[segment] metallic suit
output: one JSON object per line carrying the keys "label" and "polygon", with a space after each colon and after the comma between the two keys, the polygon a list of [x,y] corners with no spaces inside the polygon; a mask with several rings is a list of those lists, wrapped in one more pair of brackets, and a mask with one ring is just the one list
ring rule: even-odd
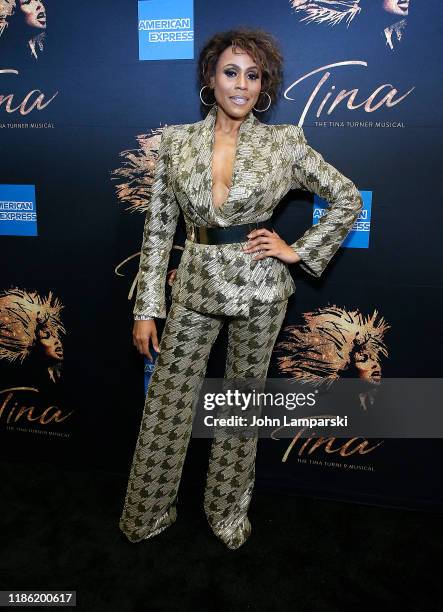
{"label": "metallic suit", "polygon": [[[173,300],[165,325],[160,343],[160,352],[149,384],[140,431],[134,455],[120,528],[133,543],[156,535],[174,522],[176,517],[176,498],[192,426],[192,406],[203,382],[210,350],[224,322],[224,317],[200,313],[189,309],[178,302]],[[245,542],[251,528],[247,515],[255,477],[256,437],[220,437],[212,441],[204,500],[205,514],[215,534],[230,548],[236,548]],[[225,375],[228,379],[243,378],[265,379],[274,345],[286,312],[287,299],[270,304],[252,303],[249,317],[231,317],[228,323],[228,345]]]}
{"label": "metallic suit", "polygon": [[[295,291],[295,284],[286,264],[275,256],[253,261],[253,255],[242,251],[243,243],[219,244],[202,244],[195,241],[195,227],[225,227],[270,219],[273,210],[290,189],[308,189],[328,201],[329,208],[317,225],[311,227],[290,246],[300,255],[302,270],[319,277],[351,229],[362,207],[362,198],[355,185],[308,145],[301,127],[293,125],[269,125],[262,123],[250,112],[240,126],[231,188],[226,202],[220,207],[214,207],[212,201],[212,155],[217,107],[213,106],[205,119],[196,123],[168,126],[163,130],[144,230],[134,314],[135,319],[158,317],[166,319],[157,360],[149,385],[139,434],[134,454],[120,526],[131,542],[137,542],[160,533],[175,521],[178,487],[192,427],[192,408],[202,385],[210,350],[224,322],[228,321],[228,351],[225,378],[265,378],[276,339],[284,319],[288,297]],[[251,534],[247,513],[254,484],[257,438],[216,439],[212,443],[203,508],[213,532],[232,550],[241,546]],[[172,290],[172,305],[166,318],[165,283],[168,262],[180,210],[184,215],[187,231],[187,239]]]}

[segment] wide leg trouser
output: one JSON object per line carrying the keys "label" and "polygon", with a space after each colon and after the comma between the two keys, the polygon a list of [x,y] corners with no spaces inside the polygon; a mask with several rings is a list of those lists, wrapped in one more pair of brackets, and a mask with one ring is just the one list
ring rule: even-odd
{"label": "wide leg trouser", "polygon": [[[175,522],[177,514],[177,495],[187,449],[192,431],[193,407],[201,389],[211,348],[227,318],[228,324],[228,343],[225,379],[251,378],[265,379],[273,349],[285,315],[287,304],[286,300],[269,304],[251,303],[249,317],[225,317],[196,312],[173,300],[166,320],[160,343],[160,349],[148,388],[142,420],[131,467],[122,515],[118,525],[132,543],[155,536]],[[247,514],[254,486],[257,437],[215,436],[212,442],[204,498],[204,508],[207,519],[215,535],[231,549],[240,547],[250,535],[251,527]]]}

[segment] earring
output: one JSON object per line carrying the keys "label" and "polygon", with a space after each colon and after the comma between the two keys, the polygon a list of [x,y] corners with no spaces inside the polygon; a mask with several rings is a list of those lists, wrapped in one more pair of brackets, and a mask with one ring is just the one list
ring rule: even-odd
{"label": "earring", "polygon": [[267,95],[269,99],[269,103],[267,107],[263,109],[257,109],[254,107],[252,108],[258,112],[264,112],[270,108],[272,101],[270,96],[267,92],[263,91],[261,91],[259,95],[262,94],[262,93]]}
{"label": "earring", "polygon": [[202,92],[204,88],[208,87],[210,86],[206,85],[202,87],[199,94],[201,102],[206,106],[214,106],[215,102],[215,101],[211,104],[205,102],[202,98]]}

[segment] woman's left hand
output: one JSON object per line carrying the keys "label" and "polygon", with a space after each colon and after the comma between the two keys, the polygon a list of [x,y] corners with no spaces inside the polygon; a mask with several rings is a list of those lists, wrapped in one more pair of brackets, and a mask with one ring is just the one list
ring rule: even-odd
{"label": "woman's left hand", "polygon": [[277,258],[288,264],[293,263],[297,263],[301,259],[297,252],[293,249],[273,230],[272,232],[264,227],[260,229],[254,230],[247,235],[249,239],[247,243],[242,248],[245,253],[253,253],[259,251],[263,251],[252,258],[257,260],[272,256]]}

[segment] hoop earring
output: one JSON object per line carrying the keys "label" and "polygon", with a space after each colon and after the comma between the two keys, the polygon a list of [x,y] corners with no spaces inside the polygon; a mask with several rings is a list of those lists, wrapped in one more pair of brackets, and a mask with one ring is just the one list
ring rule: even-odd
{"label": "hoop earring", "polygon": [[200,90],[199,96],[202,103],[206,106],[210,106],[212,107],[217,102],[215,101],[211,104],[205,102],[202,98],[202,92],[204,88],[209,87],[208,85],[204,85]]}
{"label": "hoop earring", "polygon": [[262,94],[262,93],[267,95],[269,99],[269,103],[267,107],[263,109],[257,109],[254,107],[252,108],[258,112],[264,112],[270,108],[272,101],[270,96],[267,92],[263,91],[261,91],[259,95]]}

